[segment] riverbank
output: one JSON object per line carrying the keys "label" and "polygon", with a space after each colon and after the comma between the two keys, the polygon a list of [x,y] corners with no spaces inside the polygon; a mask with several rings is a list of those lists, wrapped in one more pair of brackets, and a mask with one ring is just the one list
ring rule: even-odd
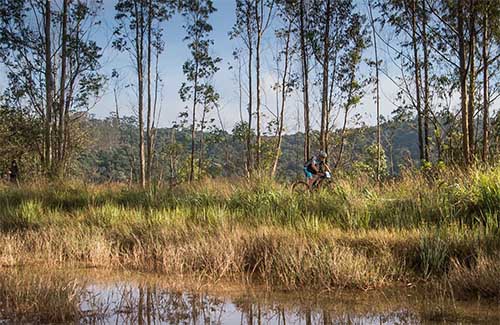
{"label": "riverbank", "polygon": [[479,297],[498,299],[500,295],[500,237],[499,233],[500,199],[500,169],[464,173],[448,171],[434,177],[410,176],[378,186],[368,179],[339,179],[333,189],[309,195],[296,195],[286,186],[267,181],[221,180],[203,182],[172,189],[155,189],[147,192],[118,185],[94,186],[79,184],[50,185],[32,184],[17,188],[2,186],[0,196],[0,264],[6,266],[44,265],[49,266],[88,266],[101,268],[138,270],[171,275],[193,274],[210,282],[233,280],[261,284],[274,289],[297,290],[305,288],[328,292],[340,289],[376,289],[396,285],[421,286],[430,284],[441,288],[455,297],[467,299]]}

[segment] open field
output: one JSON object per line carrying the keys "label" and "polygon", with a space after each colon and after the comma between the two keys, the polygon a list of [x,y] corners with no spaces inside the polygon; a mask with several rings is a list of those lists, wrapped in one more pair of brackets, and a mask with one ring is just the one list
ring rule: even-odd
{"label": "open field", "polygon": [[174,188],[147,191],[116,185],[93,186],[76,183],[55,185],[37,184],[14,187],[2,186],[0,194],[0,265],[89,266],[101,268],[121,268],[175,275],[194,274],[211,282],[222,280],[241,280],[281,289],[314,289],[328,291],[341,288],[370,289],[398,285],[430,285],[444,290],[456,297],[470,298],[477,297],[500,298],[500,226],[500,169],[474,170],[466,175],[456,171],[446,171],[430,179],[420,175],[407,177],[378,186],[368,179],[341,179],[332,190],[301,196],[292,193],[287,186],[263,180],[245,181],[212,180]]}

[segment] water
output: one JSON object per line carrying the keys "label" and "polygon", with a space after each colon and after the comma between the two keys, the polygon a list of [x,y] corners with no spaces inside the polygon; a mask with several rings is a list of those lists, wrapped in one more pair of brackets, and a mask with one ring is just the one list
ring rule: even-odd
{"label": "water", "polygon": [[190,279],[133,273],[109,273],[93,271],[56,271],[65,275],[56,277],[79,283],[83,289],[78,299],[78,307],[81,313],[80,323],[105,324],[279,324],[379,324],[470,323],[500,324],[500,306],[496,303],[477,300],[471,301],[458,301],[414,288],[394,288],[389,290],[364,292],[360,291],[341,291],[333,293],[309,292],[271,292],[263,287],[247,286],[231,283],[220,283],[208,285],[204,282]]}

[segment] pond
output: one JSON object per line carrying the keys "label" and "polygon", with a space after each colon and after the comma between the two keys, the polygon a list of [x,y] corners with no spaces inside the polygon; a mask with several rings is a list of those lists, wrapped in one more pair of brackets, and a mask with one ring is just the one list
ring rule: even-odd
{"label": "pond", "polygon": [[[342,290],[335,292],[287,292],[267,290],[265,286],[250,286],[241,284],[218,282],[207,285],[205,281],[130,272],[111,272],[92,270],[65,270],[37,271],[16,269],[0,274],[0,287],[3,293],[8,292],[8,285],[13,284],[35,287],[27,291],[21,286],[15,290],[20,297],[14,297],[21,307],[22,297],[32,294],[33,300],[46,299],[46,310],[41,307],[26,309],[26,313],[55,313],[69,306],[57,306],[73,299],[75,308],[78,312],[77,323],[106,324],[284,324],[405,324],[438,323],[500,323],[500,304],[490,301],[457,301],[448,294],[431,293],[413,286],[363,292],[359,291]],[[47,315],[37,319],[35,314],[28,318],[10,312],[5,301],[0,311],[0,323],[15,319],[23,321],[34,320],[40,322],[57,319]],[[65,291],[69,296],[60,295],[54,290]],[[49,286],[44,290],[52,294],[43,296],[43,286]],[[24,282],[23,278],[37,279]],[[5,280],[6,273],[11,277]],[[24,309],[17,309],[19,314]],[[55,297],[61,298],[59,303]]]}

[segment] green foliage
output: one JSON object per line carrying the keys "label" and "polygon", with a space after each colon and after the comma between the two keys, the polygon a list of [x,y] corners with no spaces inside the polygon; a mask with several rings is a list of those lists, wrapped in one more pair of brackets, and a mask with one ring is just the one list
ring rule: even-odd
{"label": "green foliage", "polygon": [[[368,175],[374,179],[376,179],[377,173],[378,164],[377,153],[377,144],[372,144],[366,148],[365,152],[365,156],[363,160],[358,160],[353,163],[353,173],[359,173]],[[386,155],[384,151],[383,147],[381,147],[380,154],[380,166],[379,175],[381,179],[385,178],[389,175],[388,170]]]}

